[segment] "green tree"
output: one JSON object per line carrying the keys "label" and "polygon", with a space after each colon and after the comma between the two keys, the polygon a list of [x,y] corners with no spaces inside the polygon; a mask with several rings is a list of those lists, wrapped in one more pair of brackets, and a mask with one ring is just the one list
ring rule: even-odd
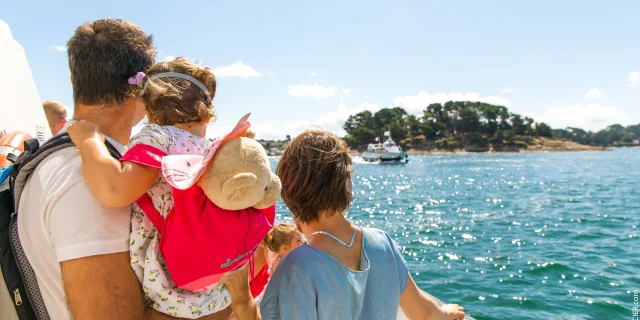
{"label": "green tree", "polygon": [[415,115],[410,115],[405,118],[405,124],[407,125],[409,132],[410,136],[415,137],[425,134],[423,132],[423,123],[421,123]]}
{"label": "green tree", "polygon": [[473,108],[469,107],[465,107],[459,110],[459,115],[460,119],[458,129],[457,131],[461,133],[465,133],[478,132],[480,129],[480,118],[477,112]]}
{"label": "green tree", "polygon": [[368,111],[364,111],[357,114],[349,116],[343,127],[345,131],[350,139],[346,140],[350,143],[350,147],[357,147],[372,143],[377,135],[376,131],[374,130],[375,126],[372,113]]}
{"label": "green tree", "polygon": [[516,114],[511,114],[511,119],[510,117],[511,122],[511,126],[513,131],[516,135],[525,135],[526,133],[526,129],[525,124],[521,116]]}
{"label": "green tree", "polygon": [[536,126],[535,130],[536,136],[546,137],[551,138],[553,137],[552,129],[548,125],[543,122],[539,123],[537,123]]}
{"label": "green tree", "polygon": [[524,118],[525,126],[525,135],[530,136],[535,136],[536,134],[534,127],[534,121],[532,118],[526,117]]}

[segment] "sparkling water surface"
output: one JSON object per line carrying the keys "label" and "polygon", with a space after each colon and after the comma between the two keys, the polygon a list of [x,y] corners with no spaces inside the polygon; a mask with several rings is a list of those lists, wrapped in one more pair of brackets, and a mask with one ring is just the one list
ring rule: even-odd
{"label": "sparkling water surface", "polygon": [[[367,164],[354,157],[354,202],[347,216],[357,225],[382,229],[388,232],[403,249],[411,274],[422,289],[447,302],[461,304],[475,319],[631,319],[635,290],[640,290],[640,149],[628,149],[603,152],[443,155],[410,156],[408,165],[381,165]],[[291,215],[281,201],[278,207],[279,220],[290,221]]]}

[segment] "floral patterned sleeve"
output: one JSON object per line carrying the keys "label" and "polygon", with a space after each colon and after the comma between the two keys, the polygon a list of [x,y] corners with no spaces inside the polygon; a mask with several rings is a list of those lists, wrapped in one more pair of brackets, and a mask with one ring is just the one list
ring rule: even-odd
{"label": "floral patterned sleeve", "polygon": [[147,125],[142,128],[140,132],[132,137],[129,144],[129,148],[141,144],[148,145],[156,148],[168,154],[170,153],[170,147],[173,143],[171,137],[170,132],[166,129],[161,126],[157,125]]}

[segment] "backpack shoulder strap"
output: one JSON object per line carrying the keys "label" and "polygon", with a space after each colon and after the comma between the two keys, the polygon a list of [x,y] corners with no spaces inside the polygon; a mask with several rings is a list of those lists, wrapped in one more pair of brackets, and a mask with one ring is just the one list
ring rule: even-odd
{"label": "backpack shoulder strap", "polygon": [[[50,320],[49,315],[43,300],[37,281],[35,274],[23,250],[19,237],[17,225],[17,218],[18,206],[22,190],[29,176],[35,169],[40,162],[48,156],[57,151],[74,146],[68,134],[64,133],[53,137],[40,147],[36,139],[32,139],[25,142],[25,150],[14,163],[12,174],[13,183],[9,184],[13,191],[14,209],[9,231],[11,247],[26,289],[26,298],[33,309],[36,319],[41,320]],[[106,140],[105,144],[111,155],[115,158],[120,158],[120,154],[116,148]]]}
{"label": "backpack shoulder strap", "polygon": [[16,214],[21,193],[28,176],[42,159],[54,152],[73,145],[69,137],[55,136],[48,141],[41,147],[36,139],[25,141],[24,147],[24,152],[15,160],[10,180],[13,180],[10,186],[12,192],[14,209],[12,215],[9,230],[9,240],[15,261],[15,265],[19,271],[21,278],[21,282],[24,287],[25,292],[22,298],[31,309],[24,312],[27,319],[50,320],[48,312],[38,285],[36,276],[27,258],[19,239]]}
{"label": "backpack shoulder strap", "polygon": [[73,143],[67,133],[59,135],[53,137],[41,146],[39,148],[37,139],[30,139],[24,143],[25,150],[14,163],[12,175],[14,178],[13,185],[13,189],[15,209],[14,213],[18,213],[18,203],[23,189],[28,177],[31,173],[44,158],[57,151],[65,148],[73,146]]}
{"label": "backpack shoulder strap", "polygon": [[[75,146],[67,133],[63,133],[53,137],[39,147],[36,139],[31,139],[25,142],[25,150],[14,163],[14,168],[12,174],[15,178],[14,185],[15,214],[18,210],[19,200],[25,184],[30,174],[34,171],[38,164],[48,156],[57,151]],[[117,149],[106,139],[105,144],[109,152],[114,158],[118,159],[122,156]]]}

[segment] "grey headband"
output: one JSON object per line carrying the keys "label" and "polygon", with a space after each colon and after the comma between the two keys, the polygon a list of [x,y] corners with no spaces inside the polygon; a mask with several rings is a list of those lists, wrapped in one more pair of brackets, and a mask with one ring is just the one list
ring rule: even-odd
{"label": "grey headband", "polygon": [[190,76],[181,73],[171,72],[163,72],[165,73],[160,73],[152,76],[146,81],[139,95],[142,96],[146,90],[150,82],[151,81],[160,78],[179,78],[187,80],[191,82],[197,86],[205,93],[207,97],[211,97],[205,85],[198,80]]}

